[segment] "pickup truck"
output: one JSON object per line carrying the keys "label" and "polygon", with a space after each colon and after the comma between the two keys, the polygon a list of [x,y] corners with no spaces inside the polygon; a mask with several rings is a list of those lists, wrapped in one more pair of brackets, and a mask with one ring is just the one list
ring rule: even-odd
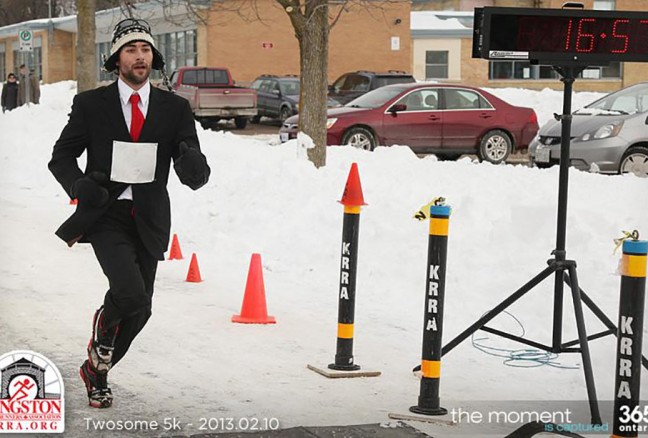
{"label": "pickup truck", "polygon": [[234,120],[236,128],[244,130],[249,117],[257,116],[257,95],[254,89],[236,86],[228,69],[224,68],[202,67],[182,67],[172,73],[170,81],[173,92],[189,101],[195,119],[205,128],[223,119]]}

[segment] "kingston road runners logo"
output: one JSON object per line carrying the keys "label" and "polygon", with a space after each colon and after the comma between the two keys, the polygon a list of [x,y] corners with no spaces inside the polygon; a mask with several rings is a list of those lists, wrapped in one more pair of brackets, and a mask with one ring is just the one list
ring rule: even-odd
{"label": "kingston road runners logo", "polygon": [[53,363],[41,354],[30,351],[13,351],[0,356],[0,433],[33,433],[37,432],[56,433],[64,433],[64,387],[63,380],[59,371]]}

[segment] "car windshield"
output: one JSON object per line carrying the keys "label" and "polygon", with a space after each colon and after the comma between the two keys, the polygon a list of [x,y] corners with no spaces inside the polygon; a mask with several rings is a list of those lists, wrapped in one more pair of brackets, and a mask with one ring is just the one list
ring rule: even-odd
{"label": "car windshield", "polygon": [[389,86],[380,88],[367,93],[353,100],[344,106],[346,107],[361,108],[377,108],[383,105],[388,101],[400,94],[409,89],[409,87],[394,87]]}
{"label": "car windshield", "polygon": [[300,80],[280,80],[279,84],[281,92],[284,95],[295,96],[300,94]]}
{"label": "car windshield", "polygon": [[370,80],[368,77],[356,74],[348,74],[350,75],[345,75],[340,78],[333,84],[333,88],[338,92],[343,91],[362,91],[360,92],[368,91],[370,87]]}
{"label": "car windshield", "polygon": [[401,83],[408,83],[415,82],[414,78],[410,76],[380,76],[375,78],[375,88],[379,88],[388,85],[396,84]]}
{"label": "car windshield", "polygon": [[608,95],[601,99],[579,110],[574,114],[589,115],[620,115],[642,113],[648,111],[648,84],[638,84]]}

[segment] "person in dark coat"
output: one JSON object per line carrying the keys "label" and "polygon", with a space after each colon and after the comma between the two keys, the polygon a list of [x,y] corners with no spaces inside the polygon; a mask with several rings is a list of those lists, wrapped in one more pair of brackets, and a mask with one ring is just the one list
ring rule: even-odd
{"label": "person in dark coat", "polygon": [[33,71],[29,72],[24,63],[19,68],[19,73],[20,79],[18,89],[18,106],[22,106],[26,103],[31,103],[38,104],[40,99],[40,88],[39,81]]}
{"label": "person in dark coat", "polygon": [[[126,19],[115,25],[110,56],[104,63],[104,69],[118,73],[118,80],[109,85],[75,95],[69,120],[54,146],[49,168],[68,195],[79,201],[75,212],[55,233],[71,247],[77,242],[90,243],[109,284],[102,306],[95,312],[92,322],[92,336],[87,348],[87,357],[79,370],[86,387],[90,406],[100,408],[110,407],[114,398],[107,382],[108,371],[123,358],[133,340],[149,319],[157,264],[163,258],[169,242],[170,222],[170,201],[166,187],[172,159],[180,182],[195,190],[206,184],[210,174],[210,169],[200,147],[191,110],[188,101],[169,92],[151,86],[149,79],[151,69],[163,70],[164,60],[154,44],[149,25],[144,20]],[[78,167],[77,159],[85,150],[87,157],[85,172]]]}
{"label": "person in dark coat", "polygon": [[16,80],[16,76],[12,73],[9,73],[7,77],[7,82],[4,84],[1,95],[1,105],[3,113],[6,111],[10,111],[18,106],[18,85]]}

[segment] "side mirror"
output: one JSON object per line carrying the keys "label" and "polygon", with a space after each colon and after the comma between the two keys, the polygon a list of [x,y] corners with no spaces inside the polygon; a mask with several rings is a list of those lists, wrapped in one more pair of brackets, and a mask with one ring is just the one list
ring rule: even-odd
{"label": "side mirror", "polygon": [[389,112],[395,115],[398,112],[406,111],[407,109],[407,105],[405,104],[396,104],[389,108],[388,112]]}
{"label": "side mirror", "polygon": [[281,94],[279,89],[274,89],[270,92],[273,94],[277,96],[281,96],[279,95]]}

